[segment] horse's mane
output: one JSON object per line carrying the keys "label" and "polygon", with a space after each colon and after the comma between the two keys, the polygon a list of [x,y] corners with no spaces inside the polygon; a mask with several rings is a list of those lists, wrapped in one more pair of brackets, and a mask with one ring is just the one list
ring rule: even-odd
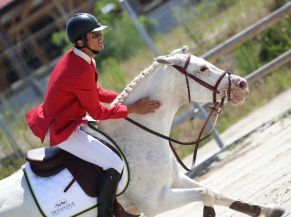
{"label": "horse's mane", "polygon": [[[154,61],[149,67],[145,69],[129,83],[125,89],[121,92],[111,104],[113,106],[115,106],[123,103],[128,96],[130,92],[132,92],[133,89],[152,72],[160,65],[157,61]],[[187,53],[189,52],[189,48],[186,46],[182,47],[184,48],[177,49],[173,51],[172,51],[170,55]]]}
{"label": "horse's mane", "polygon": [[132,92],[133,89],[152,72],[160,65],[158,62],[154,61],[149,67],[145,69],[129,83],[126,88],[122,91],[112,103],[113,106],[120,105],[118,104],[123,104],[123,103],[128,96],[130,92]]}

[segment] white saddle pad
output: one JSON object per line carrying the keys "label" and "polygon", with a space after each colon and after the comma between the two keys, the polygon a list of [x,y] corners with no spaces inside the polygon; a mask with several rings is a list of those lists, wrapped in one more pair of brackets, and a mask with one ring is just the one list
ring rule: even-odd
{"label": "white saddle pad", "polygon": [[43,215],[49,217],[66,217],[76,215],[89,210],[97,206],[97,198],[88,196],[80,187],[77,182],[72,185],[67,192],[63,191],[73,178],[73,177],[67,169],[65,169],[53,176],[47,177],[40,177],[34,174],[31,169],[29,163],[26,163],[23,167],[23,169],[32,193],[34,197],[35,201]]}
{"label": "white saddle pad", "polygon": [[[73,177],[69,171],[65,169],[53,176],[47,177],[40,177],[34,174],[28,162],[22,167],[34,198],[36,203],[40,210],[43,215],[49,217],[62,217],[75,216],[82,213],[94,208],[97,206],[97,198],[89,196],[84,192],[76,181],[72,185],[66,193],[64,190],[68,185],[72,181]],[[129,175],[128,164],[127,166],[126,160],[122,154],[123,163],[125,162],[124,170],[120,181],[118,187],[117,192],[117,196],[123,193],[128,185]],[[100,138],[108,142],[112,146],[116,147],[106,136],[94,130],[91,130],[91,133]]]}

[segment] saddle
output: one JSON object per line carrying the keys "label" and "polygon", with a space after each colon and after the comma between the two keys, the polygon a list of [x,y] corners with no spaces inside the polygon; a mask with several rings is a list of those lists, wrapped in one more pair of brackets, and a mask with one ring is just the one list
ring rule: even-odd
{"label": "saddle", "polygon": [[54,175],[64,169],[68,169],[74,178],[72,180],[64,190],[65,193],[75,181],[79,184],[83,191],[88,195],[92,197],[98,196],[98,179],[102,171],[101,168],[93,164],[83,160],[59,148],[46,148],[38,148],[30,150],[26,153],[26,159],[30,164],[32,171],[37,175],[42,177],[46,177]]}
{"label": "saddle", "polygon": [[[65,168],[69,170],[73,177],[72,181],[68,185],[64,190],[65,193],[75,181],[76,181],[85,193],[91,197],[95,197],[99,195],[98,182],[99,178],[102,172],[102,168],[81,159],[59,148],[55,147],[49,148],[43,147],[30,150],[25,155],[26,159],[30,164],[32,171],[37,175],[43,177],[48,177],[56,174]],[[115,198],[114,205],[114,215],[117,217],[139,217],[139,215],[132,215],[126,212],[120,204],[119,204]]]}

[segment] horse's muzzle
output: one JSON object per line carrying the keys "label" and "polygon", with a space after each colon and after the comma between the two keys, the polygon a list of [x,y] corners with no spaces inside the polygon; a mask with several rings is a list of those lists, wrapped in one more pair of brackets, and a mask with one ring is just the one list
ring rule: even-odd
{"label": "horse's muzzle", "polygon": [[231,83],[232,83],[231,86],[230,95],[228,99],[229,102],[233,104],[240,104],[244,102],[249,92],[248,85],[247,81],[243,78],[238,77],[234,79],[233,79]]}

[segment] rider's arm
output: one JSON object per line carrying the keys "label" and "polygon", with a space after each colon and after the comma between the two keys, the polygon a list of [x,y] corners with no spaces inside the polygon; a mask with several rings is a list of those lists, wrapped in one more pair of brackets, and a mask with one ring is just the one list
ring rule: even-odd
{"label": "rider's arm", "polygon": [[111,103],[118,95],[119,94],[113,91],[104,89],[104,88],[96,86],[98,87],[96,88],[99,98],[100,101],[106,103]]}
{"label": "rider's arm", "polygon": [[84,109],[90,116],[96,120],[99,120],[114,119],[127,117],[128,113],[128,111],[127,106],[123,105],[120,105],[112,107],[106,107],[100,104],[100,101],[98,93],[96,87],[94,76],[94,74],[90,73],[83,73],[78,79],[74,79],[75,83],[75,88],[72,90],[78,99],[80,103]]}

